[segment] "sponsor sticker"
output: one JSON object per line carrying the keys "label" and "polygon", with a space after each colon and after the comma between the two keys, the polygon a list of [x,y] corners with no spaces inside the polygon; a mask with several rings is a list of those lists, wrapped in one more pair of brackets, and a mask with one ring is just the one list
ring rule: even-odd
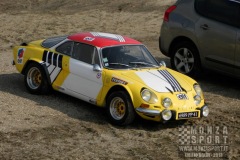
{"label": "sponsor sticker", "polygon": [[180,100],[187,100],[188,98],[186,94],[180,93],[181,94],[177,94],[177,98]]}
{"label": "sponsor sticker", "polygon": [[88,41],[92,41],[96,38],[89,37],[85,37],[84,40]]}
{"label": "sponsor sticker", "polygon": [[98,72],[96,76],[98,80],[100,78],[101,78],[102,75],[100,71],[99,74]]}
{"label": "sponsor sticker", "polygon": [[19,48],[17,55],[17,62],[18,64],[22,64],[23,62],[23,56],[26,49],[24,48]]}
{"label": "sponsor sticker", "polygon": [[108,58],[103,58],[103,62],[108,62]]}
{"label": "sponsor sticker", "polygon": [[122,84],[127,85],[129,83],[125,81],[114,77],[112,77],[111,81],[113,82]]}

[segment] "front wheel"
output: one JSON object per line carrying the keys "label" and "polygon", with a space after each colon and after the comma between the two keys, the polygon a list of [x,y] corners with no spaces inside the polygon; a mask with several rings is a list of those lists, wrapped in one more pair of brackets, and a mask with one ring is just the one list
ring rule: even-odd
{"label": "front wheel", "polygon": [[130,98],[126,92],[122,91],[116,91],[118,92],[113,92],[107,99],[107,108],[106,106],[108,116],[110,120],[113,124],[120,125],[122,126],[127,125],[133,122],[135,118],[135,114],[136,114],[133,107],[132,102]]}
{"label": "front wheel", "polygon": [[182,41],[184,42],[180,42],[174,46],[171,52],[171,65],[173,69],[184,74],[191,76],[197,76],[200,74],[201,70],[200,60],[198,51],[195,46],[191,43],[187,41]]}
{"label": "front wheel", "polygon": [[45,94],[49,92],[50,90],[50,85],[48,83],[46,75],[41,65],[37,63],[31,63],[27,66],[24,79],[25,85],[28,91],[33,94]]}

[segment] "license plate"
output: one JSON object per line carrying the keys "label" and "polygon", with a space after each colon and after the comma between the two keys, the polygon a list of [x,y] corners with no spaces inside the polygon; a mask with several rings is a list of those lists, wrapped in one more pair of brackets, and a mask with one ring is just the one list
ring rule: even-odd
{"label": "license plate", "polygon": [[193,112],[184,112],[178,113],[178,119],[187,118],[191,118],[198,117],[199,112],[197,111]]}

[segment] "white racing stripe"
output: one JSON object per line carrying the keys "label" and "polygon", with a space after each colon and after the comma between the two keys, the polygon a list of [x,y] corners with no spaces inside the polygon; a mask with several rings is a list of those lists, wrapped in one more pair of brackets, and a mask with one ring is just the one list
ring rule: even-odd
{"label": "white racing stripe", "polygon": [[62,55],[47,51],[44,51],[42,60],[45,62],[47,69],[48,72],[50,77],[51,83],[53,83],[61,71],[62,69],[62,60],[63,56]]}
{"label": "white racing stripe", "polygon": [[125,38],[124,40],[123,36],[115,34],[106,33],[96,32],[90,32],[93,36],[98,37],[106,38],[116,40],[120,42],[125,42]]}
{"label": "white racing stripe", "polygon": [[181,86],[180,85],[174,77],[166,70],[159,70],[159,73],[164,76],[167,81],[171,84],[174,91],[177,92],[181,92],[182,90]]}
{"label": "white racing stripe", "polygon": [[162,92],[166,93],[167,92],[171,92],[168,90],[174,91],[172,86],[159,72],[155,70],[155,71],[144,72],[140,71],[135,73],[142,79],[142,80],[147,86],[154,90],[158,92]]}
{"label": "white racing stripe", "polygon": [[144,81],[145,84],[154,90],[158,92],[181,92],[182,90],[181,86],[180,85],[176,79],[166,70],[153,70],[155,71],[150,71],[144,72],[140,71],[135,73]]}
{"label": "white racing stripe", "polygon": [[55,66],[53,65],[51,65],[47,68],[49,73],[51,76],[51,74],[55,68]]}
{"label": "white racing stripe", "polygon": [[61,68],[57,67],[53,70],[53,71],[50,76],[51,82],[53,82],[56,78],[60,72],[61,70]]}

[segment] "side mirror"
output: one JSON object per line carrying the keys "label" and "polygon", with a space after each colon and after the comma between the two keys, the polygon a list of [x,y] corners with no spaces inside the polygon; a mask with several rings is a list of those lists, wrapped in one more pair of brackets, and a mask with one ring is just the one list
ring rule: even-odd
{"label": "side mirror", "polygon": [[159,65],[160,63],[160,66],[162,66],[166,67],[166,65],[165,61],[160,61]]}
{"label": "side mirror", "polygon": [[97,64],[94,64],[93,67],[93,71],[100,72],[101,71],[101,67]]}

